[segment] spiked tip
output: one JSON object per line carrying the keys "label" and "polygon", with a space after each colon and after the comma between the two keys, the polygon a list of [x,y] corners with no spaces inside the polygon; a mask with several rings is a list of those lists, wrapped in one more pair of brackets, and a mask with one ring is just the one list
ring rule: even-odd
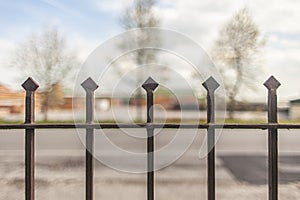
{"label": "spiked tip", "polygon": [[273,76],[271,76],[266,82],[265,80],[264,86],[270,90],[275,90],[282,84]]}
{"label": "spiked tip", "polygon": [[30,76],[22,85],[23,88],[27,91],[35,91],[39,86]]}
{"label": "spiked tip", "polygon": [[203,87],[209,92],[213,92],[220,86],[218,82],[211,76],[212,77],[209,77],[206,81],[202,83]]}
{"label": "spiked tip", "polygon": [[94,82],[92,78],[88,77],[90,78],[88,78],[83,82],[82,82],[81,86],[87,91],[95,91],[99,86]]}
{"label": "spiked tip", "polygon": [[147,91],[153,91],[157,88],[159,84],[154,80],[150,77],[143,83],[142,87]]}

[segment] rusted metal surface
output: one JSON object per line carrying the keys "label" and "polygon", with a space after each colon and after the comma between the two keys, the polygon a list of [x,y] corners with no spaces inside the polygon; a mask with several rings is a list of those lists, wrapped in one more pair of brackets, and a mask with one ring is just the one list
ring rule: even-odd
{"label": "rusted metal surface", "polygon": [[[154,129],[151,125],[146,127],[147,131],[147,200],[154,200]],[[142,86],[146,91],[147,95],[147,124],[152,124],[153,122],[153,94],[154,90],[158,87],[158,83],[156,83],[150,76],[144,83]]]}
{"label": "rusted metal surface", "polygon": [[[86,200],[93,200],[94,198],[94,156],[93,158],[94,150],[94,129],[90,127],[86,128]],[[98,87],[98,85],[90,78],[88,78],[81,84],[84,89],[86,92],[86,124],[92,124],[94,120],[94,92]]]}
{"label": "rusted metal surface", "polygon": [[[34,200],[35,198],[35,192],[34,194],[35,186],[35,173],[34,175],[35,167],[35,132],[33,128],[26,128],[25,131],[25,200]],[[34,107],[35,109],[34,100],[34,94],[35,90],[39,87],[37,83],[34,82],[32,78],[28,78],[22,85],[26,92],[25,109],[25,124],[29,124],[34,123]]]}
{"label": "rusted metal surface", "polygon": [[[268,170],[269,192],[269,200],[277,200],[278,198],[278,132],[277,128],[269,128],[268,131]],[[268,90],[268,122],[271,123],[276,123],[278,122],[277,117],[277,96],[276,91],[280,84],[272,75],[264,84]]]}
{"label": "rusted metal surface", "polygon": [[[208,200],[214,200],[215,198],[215,144],[215,128],[210,126],[207,129],[207,150],[208,154],[207,161],[207,194]],[[219,86],[219,85],[216,80],[212,77],[209,77],[203,84],[203,85],[207,91],[207,123],[214,123],[215,121],[215,91]]]}

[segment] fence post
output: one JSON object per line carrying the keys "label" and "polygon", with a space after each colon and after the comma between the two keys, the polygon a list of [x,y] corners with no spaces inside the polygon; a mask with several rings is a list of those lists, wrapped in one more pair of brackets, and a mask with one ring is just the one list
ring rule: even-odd
{"label": "fence post", "polygon": [[[87,128],[86,131],[86,200],[93,200],[94,198],[94,160],[93,156],[94,150],[94,129],[92,128]],[[94,92],[98,87],[98,86],[90,77],[84,81],[81,85],[84,89],[86,92],[86,123],[88,124],[92,124],[94,119]]]}
{"label": "fence post", "polygon": [[[208,200],[214,200],[215,198],[215,146],[214,148],[215,140],[215,129],[212,127],[208,127],[207,132],[207,149],[208,153],[207,168],[207,175],[208,177],[207,182]],[[202,84],[207,91],[207,123],[214,123],[215,121],[215,100],[214,95],[215,91],[219,86],[218,82],[212,77],[210,77]]]}
{"label": "fence post", "polygon": [[150,76],[143,84],[142,87],[146,90],[147,94],[147,200],[154,200],[154,128],[151,126],[153,122],[153,94],[154,90],[158,87],[158,83],[154,81]]}
{"label": "fence post", "polygon": [[[32,128],[26,128],[25,133],[25,200],[34,200],[34,182],[35,174],[34,176],[35,152],[35,137],[34,139],[35,130]],[[29,77],[22,85],[26,92],[25,109],[25,124],[30,124],[34,123],[35,118],[34,113],[35,106],[34,103],[34,93],[35,91],[39,86],[33,79]]]}
{"label": "fence post", "polygon": [[[268,131],[268,168],[269,196],[269,200],[277,200],[278,198],[278,132],[277,128],[269,128]],[[276,92],[277,88],[281,85],[279,81],[274,78],[276,77],[272,76],[264,83],[265,86],[268,90],[268,123],[278,123],[277,116],[277,96]]]}

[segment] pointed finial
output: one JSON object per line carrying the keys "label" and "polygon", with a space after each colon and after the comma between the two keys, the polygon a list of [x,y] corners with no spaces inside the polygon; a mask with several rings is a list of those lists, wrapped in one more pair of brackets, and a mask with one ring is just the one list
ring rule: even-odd
{"label": "pointed finial", "polygon": [[211,76],[206,80],[206,81],[202,83],[203,87],[209,92],[213,92],[220,86],[218,82]]}
{"label": "pointed finial", "polygon": [[87,91],[95,91],[99,86],[94,82],[92,78],[88,77],[90,78],[88,78],[83,82],[82,82],[81,86]]}
{"label": "pointed finial", "polygon": [[39,86],[30,76],[22,85],[23,88],[27,91],[35,91]]}
{"label": "pointed finial", "polygon": [[154,80],[150,77],[143,83],[142,87],[147,91],[153,91],[157,88],[159,84]]}
{"label": "pointed finial", "polygon": [[266,82],[265,80],[264,86],[270,90],[275,90],[282,84],[273,76],[271,76]]}

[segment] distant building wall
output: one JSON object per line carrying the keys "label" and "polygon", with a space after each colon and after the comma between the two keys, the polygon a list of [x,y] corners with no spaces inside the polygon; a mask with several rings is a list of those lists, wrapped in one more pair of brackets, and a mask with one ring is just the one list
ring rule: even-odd
{"label": "distant building wall", "polygon": [[291,103],[290,107],[289,114],[290,119],[300,119],[300,103]]}
{"label": "distant building wall", "polygon": [[[21,91],[17,92],[11,91],[8,87],[1,85],[0,86],[0,118],[6,117],[7,115],[14,114],[20,114],[24,113],[25,95],[25,91]],[[41,101],[40,95],[38,92],[35,96],[36,103],[35,106],[36,106],[35,109],[38,113],[40,110],[40,99]]]}

